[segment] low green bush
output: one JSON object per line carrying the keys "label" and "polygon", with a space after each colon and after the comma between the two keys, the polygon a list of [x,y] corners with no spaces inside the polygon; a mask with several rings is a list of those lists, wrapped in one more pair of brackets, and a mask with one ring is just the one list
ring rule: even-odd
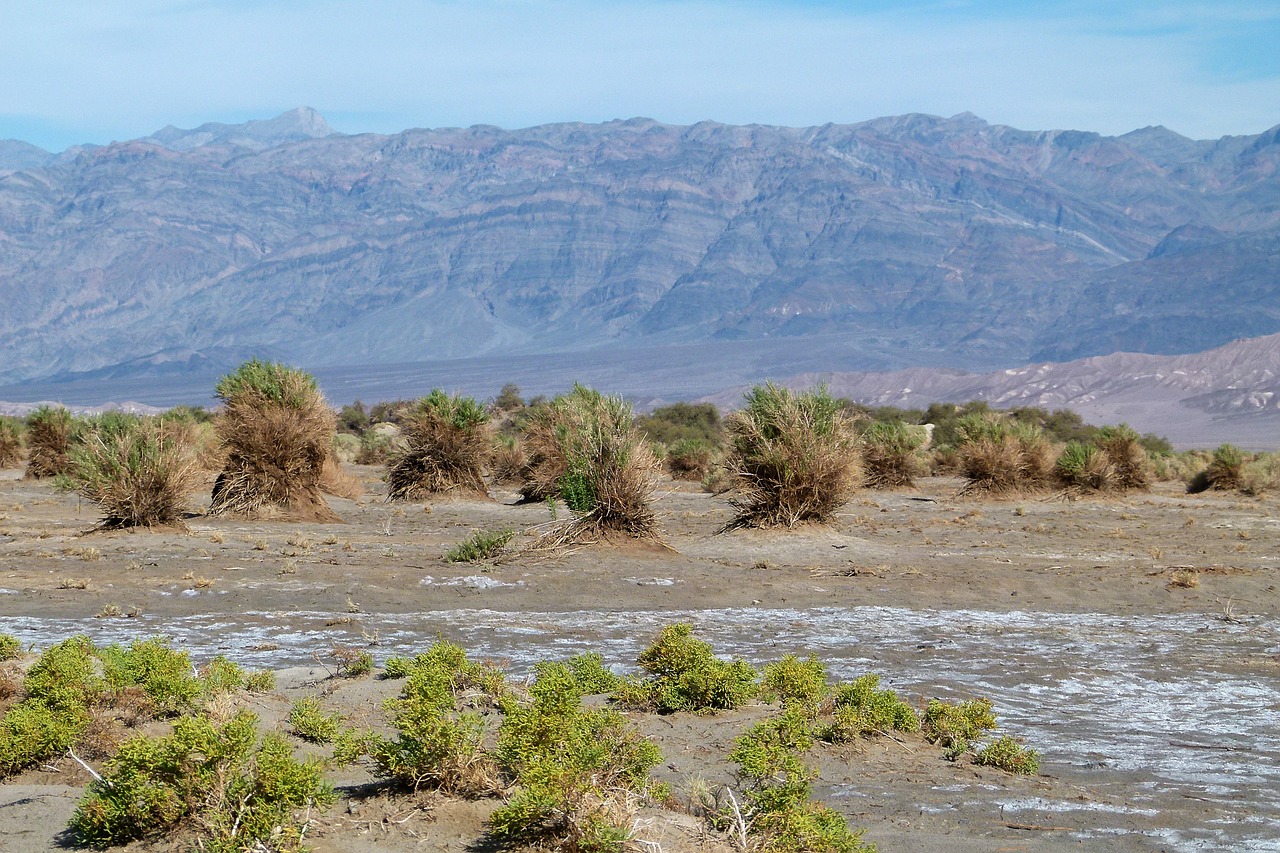
{"label": "low green bush", "polygon": [[812,655],[803,661],[793,654],[789,654],[779,661],[769,665],[764,669],[761,684],[761,696],[769,701],[780,701],[785,705],[798,704],[804,707],[815,709],[829,691],[825,666]]}
{"label": "low green bush", "polygon": [[205,687],[196,675],[188,652],[173,650],[161,637],[133,642],[128,649],[113,645],[99,651],[107,684],[115,691],[134,685],[141,687],[153,705],[156,712],[162,716],[175,715],[192,709]]}
{"label": "low green bush", "polygon": [[21,642],[16,638],[7,634],[0,634],[0,661],[5,661],[15,659],[21,656],[23,652],[23,648]]}
{"label": "low green bush", "polygon": [[649,677],[642,679],[627,679],[618,688],[616,697],[623,706],[653,709],[663,713],[678,711],[702,712],[737,708],[757,695],[759,673],[749,664],[738,659],[729,663],[714,656],[710,645],[692,636],[692,626],[687,623],[678,623],[664,628],[651,646],[638,656],[637,663]]}
{"label": "low green bush", "polygon": [[446,552],[444,558],[447,562],[456,563],[460,562],[471,563],[495,558],[503,553],[516,534],[515,530],[508,528],[496,530],[479,530],[474,532],[467,538]]}
{"label": "low green bush", "polygon": [[996,728],[997,723],[990,701],[985,699],[971,700],[955,704],[933,699],[928,702],[921,729],[926,739],[943,747],[949,759],[955,760],[971,750],[973,742]]}
{"label": "low green bush", "polygon": [[515,793],[489,817],[490,832],[498,841],[543,842],[562,850],[620,853],[630,833],[636,810],[642,801],[666,798],[666,791],[649,780],[648,772],[662,760],[657,747],[632,729],[618,712],[611,709],[583,709],[579,699],[580,681],[564,677],[570,667],[546,669],[530,688],[532,701],[524,704],[511,695],[503,700],[504,721],[499,731],[495,756],[516,784]]}
{"label": "low green bush", "polygon": [[997,739],[978,751],[975,757],[975,763],[986,766],[992,766],[1010,773],[1026,775],[1034,775],[1039,769],[1039,754],[1035,751],[1024,747],[1012,737],[1006,735]]}
{"label": "low green bush", "polygon": [[913,732],[920,730],[920,721],[909,704],[901,700],[893,690],[879,688],[879,676],[868,674],[836,689],[831,722],[822,728],[822,738],[832,742],[848,742],[860,737],[897,731]]}
{"label": "low green bush", "polygon": [[[803,708],[794,705],[785,708],[782,714],[754,726],[738,739],[728,758],[737,765],[739,777],[745,787],[745,801],[740,825],[748,830],[751,849],[773,853],[869,853],[875,848],[862,842],[862,831],[852,829],[841,815],[828,807],[811,799],[811,781],[816,773],[802,762],[801,755],[813,746],[810,715]],[[730,828],[739,816],[721,813],[718,822],[722,829]]]}
{"label": "low green bush", "polygon": [[318,699],[314,697],[304,697],[293,704],[287,719],[289,726],[298,737],[316,743],[326,744],[334,741],[339,735],[343,727],[342,715],[335,713],[325,713]]}
{"label": "low green bush", "polygon": [[335,800],[332,788],[322,779],[322,762],[294,760],[290,746],[279,735],[268,734],[259,741],[257,716],[243,709],[222,726],[205,717],[189,716],[176,719],[172,735],[156,738],[141,736],[129,739],[105,766],[102,780],[92,783],[72,818],[71,827],[82,844],[98,847],[114,846],[138,839],[160,839],[184,829],[194,836],[191,848],[217,853],[259,849],[300,852],[305,828],[295,811],[310,807],[325,807]]}
{"label": "low green bush", "polygon": [[73,705],[55,709],[39,699],[29,698],[9,708],[0,721],[0,779],[63,753],[71,746],[88,724],[88,713],[81,707]]}
{"label": "low green bush", "polygon": [[27,696],[43,703],[54,711],[82,709],[101,700],[108,685],[99,675],[92,642],[85,636],[76,636],[63,641],[47,649],[27,672],[23,685]]}

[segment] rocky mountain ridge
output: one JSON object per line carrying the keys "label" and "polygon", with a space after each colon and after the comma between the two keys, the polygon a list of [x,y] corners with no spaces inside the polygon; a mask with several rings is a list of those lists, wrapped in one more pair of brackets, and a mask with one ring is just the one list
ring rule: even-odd
{"label": "rocky mountain ridge", "polygon": [[1185,353],[1280,329],[1280,131],[1201,142],[1155,127],[1112,138],[1079,131],[1021,131],[968,116],[910,115],[810,128],[665,124],[647,119],[504,130],[486,126],[347,136],[332,133],[319,115],[301,109],[266,122],[163,130],[146,139],[68,150],[32,168],[30,150],[1,147],[0,229],[0,356],[0,383],[107,370],[175,350],[262,352],[316,367],[583,351],[583,359],[620,347],[648,349],[713,342],[771,343],[760,372],[780,376],[834,341],[842,360],[877,369],[919,365],[981,369],[1126,351]]}

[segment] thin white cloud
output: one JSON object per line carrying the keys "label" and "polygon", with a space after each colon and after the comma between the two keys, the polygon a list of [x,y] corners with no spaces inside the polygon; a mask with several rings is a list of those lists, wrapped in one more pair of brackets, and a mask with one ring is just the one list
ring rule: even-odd
{"label": "thin white cloud", "polygon": [[851,121],[912,111],[948,114],[968,110],[992,121],[1034,129],[1071,127],[1113,133],[1157,123],[1200,137],[1256,132],[1280,122],[1280,79],[1271,74],[1216,76],[1206,65],[1207,39],[1276,18],[1260,16],[1268,4],[1141,4],[1141,10],[1077,13],[1069,7],[1047,15],[948,14],[895,10],[866,14],[849,11],[850,4],[809,5],[772,2],[589,2],[585,0],[383,0],[379,2],[82,2],[59,4],[4,4],[6,25],[0,33],[0,116],[19,116],[117,138],[141,135],[170,122],[182,125],[263,116],[303,103],[333,115],[368,118],[372,126],[341,126],[346,131],[482,123],[510,126],[643,115],[680,123],[704,119],[801,125]]}

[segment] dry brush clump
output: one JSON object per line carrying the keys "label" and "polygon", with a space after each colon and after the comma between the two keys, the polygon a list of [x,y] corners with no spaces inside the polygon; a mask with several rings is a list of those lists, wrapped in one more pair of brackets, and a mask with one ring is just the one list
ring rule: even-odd
{"label": "dry brush clump", "polygon": [[178,426],[153,417],[115,416],[92,420],[84,437],[71,449],[68,476],[75,491],[99,505],[103,513],[102,526],[110,528],[149,527],[180,524],[192,489],[197,485],[199,475],[192,450],[184,441],[187,433]]}
{"label": "dry brush clump", "polygon": [[826,522],[860,485],[862,472],[853,422],[844,414],[840,403],[823,388],[800,394],[770,383],[747,392],[744,408],[727,419],[728,447],[726,464],[738,483],[739,495],[732,501],[739,513],[729,526],[792,526],[805,521]]}
{"label": "dry brush clump", "polygon": [[1104,494],[1146,490],[1150,483],[1150,468],[1146,452],[1137,433],[1126,425],[1102,427],[1093,442],[1072,441],[1063,449],[1054,466],[1054,478],[1067,494]]}
{"label": "dry brush clump", "polygon": [[318,390],[314,378],[302,371],[278,364],[258,361],[249,361],[219,381],[215,393],[225,403],[216,426],[227,459],[214,485],[210,512],[272,515],[301,520],[340,521],[323,500],[321,485],[326,461],[332,451],[336,418]]}
{"label": "dry brush clump", "polygon": [[915,478],[925,473],[928,467],[921,455],[927,440],[927,434],[922,427],[914,427],[895,421],[880,421],[871,424],[862,432],[861,449],[864,471],[863,483],[866,487],[878,489],[907,488],[914,485]]}
{"label": "dry brush clump", "polygon": [[76,430],[75,420],[66,408],[43,406],[27,417],[26,441],[28,449],[28,460],[24,477],[31,479],[50,478],[66,473],[70,463],[69,454]]}
{"label": "dry brush clump", "polygon": [[23,438],[24,426],[19,419],[0,416],[0,468],[15,468],[22,462]]}
{"label": "dry brush clump", "polygon": [[968,481],[962,492],[998,496],[1039,491],[1050,483],[1056,456],[1051,445],[1038,427],[1017,423],[992,415],[973,414],[963,417],[956,426],[958,437],[957,451],[959,459],[960,472]]}
{"label": "dry brush clump", "polygon": [[483,473],[491,455],[492,442],[489,413],[471,397],[447,394],[437,389],[417,403],[401,425],[406,446],[390,460],[387,473],[389,499],[416,499],[427,495],[458,494],[488,497]]}
{"label": "dry brush clump", "polygon": [[530,461],[521,492],[528,499],[562,498],[575,517],[569,527],[556,535],[575,537],[619,533],[638,539],[657,536],[657,520],[651,504],[659,466],[647,440],[635,426],[630,405],[620,398],[607,396],[579,385],[532,413],[526,431],[525,443]]}

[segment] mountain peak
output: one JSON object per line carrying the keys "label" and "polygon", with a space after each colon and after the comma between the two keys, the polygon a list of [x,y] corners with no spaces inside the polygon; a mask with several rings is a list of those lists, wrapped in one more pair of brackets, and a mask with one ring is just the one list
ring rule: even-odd
{"label": "mountain peak", "polygon": [[260,150],[288,143],[330,136],[336,133],[318,112],[308,106],[300,106],[269,119],[253,120],[238,124],[210,122],[193,129],[182,129],[169,125],[144,139],[173,150],[182,151],[207,145],[229,144]]}

